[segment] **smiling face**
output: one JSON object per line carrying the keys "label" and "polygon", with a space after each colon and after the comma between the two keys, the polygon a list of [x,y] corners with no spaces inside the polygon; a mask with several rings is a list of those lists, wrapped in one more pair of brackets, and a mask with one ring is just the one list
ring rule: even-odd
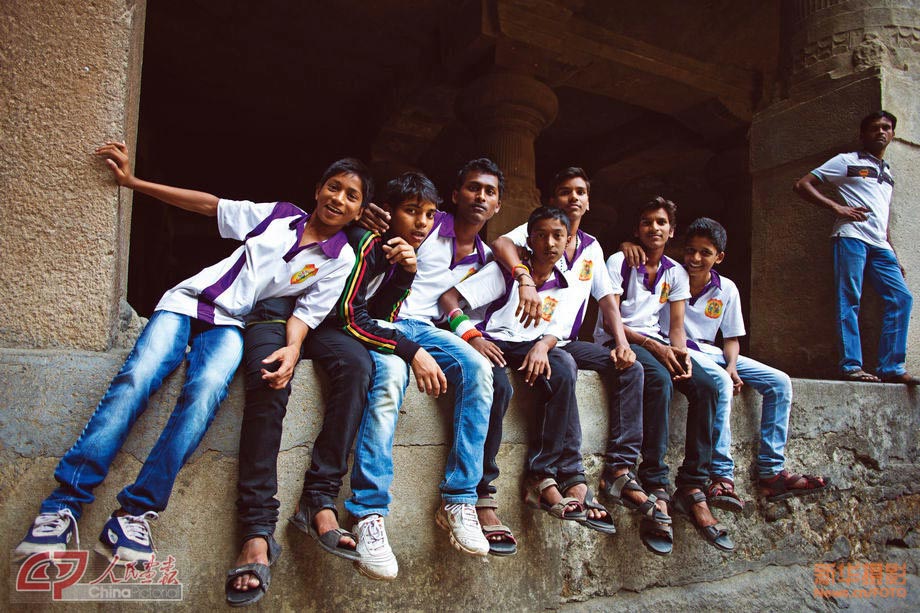
{"label": "smiling face", "polygon": [[585,213],[589,210],[589,191],[588,186],[584,179],[576,176],[568,179],[557,185],[549,201],[549,205],[563,210],[573,223],[581,219]]}
{"label": "smiling face", "polygon": [[638,229],[636,235],[640,243],[644,248],[652,250],[663,249],[668,240],[673,237],[674,229],[671,224],[666,208],[659,208],[643,212],[640,217]]}
{"label": "smiling face", "polygon": [[860,139],[864,148],[874,155],[878,156],[883,153],[894,137],[894,127],[890,119],[882,117],[869,122],[860,132]]}
{"label": "smiling face", "polygon": [[391,231],[394,235],[402,238],[414,248],[418,248],[431,230],[437,208],[435,203],[428,201],[421,201],[416,197],[412,197],[390,208],[391,218],[389,223]]}
{"label": "smiling face", "polygon": [[351,173],[342,173],[328,178],[322,186],[318,187],[315,193],[316,206],[315,214],[323,224],[333,227],[343,227],[360,216],[363,201],[362,182],[358,175]]}
{"label": "smiling face", "polygon": [[550,266],[559,260],[568,242],[570,236],[566,227],[559,219],[549,218],[540,219],[533,223],[527,241],[533,255],[534,264],[538,266]]}
{"label": "smiling face", "polygon": [[684,249],[684,264],[690,274],[708,274],[712,267],[721,262],[724,258],[724,252],[720,252],[709,238],[701,235],[695,235],[687,238]]}
{"label": "smiling face", "polygon": [[476,226],[480,226],[493,217],[500,208],[499,185],[498,176],[473,170],[467,173],[459,189],[452,191],[452,201],[456,207],[456,216],[464,222]]}

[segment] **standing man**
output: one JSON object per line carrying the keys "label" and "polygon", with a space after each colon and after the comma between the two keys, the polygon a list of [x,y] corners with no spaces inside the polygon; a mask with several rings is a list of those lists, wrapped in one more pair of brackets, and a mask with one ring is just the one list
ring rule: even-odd
{"label": "standing man", "polygon": [[[864,117],[860,125],[861,151],[839,154],[800,179],[794,186],[794,191],[805,200],[831,211],[837,218],[832,234],[839,334],[840,368],[844,379],[853,381],[901,383],[911,385],[920,384],[920,380],[906,372],[905,367],[908,325],[912,306],[912,296],[905,283],[904,272],[889,241],[888,226],[890,204],[894,182],[889,165],[884,159],[886,149],[894,137],[897,120],[891,113],[881,110]],[[879,364],[875,376],[863,369],[858,317],[863,281],[865,273],[885,304],[878,355]],[[841,204],[822,195],[816,188],[821,182],[833,184],[846,204]]]}

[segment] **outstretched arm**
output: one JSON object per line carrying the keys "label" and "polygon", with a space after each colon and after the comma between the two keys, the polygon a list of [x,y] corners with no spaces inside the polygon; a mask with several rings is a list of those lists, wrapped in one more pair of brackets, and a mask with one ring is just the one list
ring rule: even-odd
{"label": "outstretched arm", "polygon": [[539,296],[529,269],[521,266],[521,257],[518,246],[511,240],[505,237],[500,237],[493,242],[491,246],[495,260],[518,281],[519,305],[514,316],[520,316],[520,320],[525,328],[531,325],[536,327],[541,320],[540,312],[542,307],[542,302]]}
{"label": "outstretched arm", "polygon": [[95,150],[95,155],[104,158],[112,173],[117,184],[152,197],[179,208],[208,216],[217,216],[218,197],[208,193],[163,185],[142,180],[133,175],[126,144],[118,142],[109,142]]}
{"label": "outstretched arm", "polygon": [[725,368],[733,382],[733,391],[735,395],[740,393],[743,383],[737,371],[737,360],[740,353],[740,344],[737,337],[723,339],[723,355],[726,361]]}
{"label": "outstretched arm", "polygon": [[623,369],[630,367],[635,361],[636,357],[629,345],[619,310],[619,296],[615,294],[609,294],[597,302],[603,318],[604,330],[614,338],[614,346],[611,352],[611,359],[615,364],[616,368]]}
{"label": "outstretched arm", "polygon": [[302,344],[309,330],[308,326],[296,317],[292,316],[287,320],[286,331],[287,345],[277,350],[265,358],[262,362],[267,365],[278,361],[280,366],[272,373],[265,368],[261,369],[262,378],[272,389],[283,389],[293,376],[294,369],[300,358]]}

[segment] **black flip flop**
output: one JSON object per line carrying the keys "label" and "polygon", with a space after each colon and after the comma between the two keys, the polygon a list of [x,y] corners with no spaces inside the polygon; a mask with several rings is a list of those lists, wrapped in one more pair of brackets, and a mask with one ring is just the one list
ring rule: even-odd
{"label": "black flip flop", "polygon": [[361,561],[361,555],[354,549],[341,544],[341,537],[347,537],[357,543],[357,536],[341,528],[337,528],[319,535],[313,524],[313,520],[317,512],[326,509],[331,509],[338,520],[337,509],[333,506],[326,506],[315,508],[302,504],[302,508],[298,509],[295,515],[289,518],[289,522],[297,528],[312,537],[320,546],[323,550],[338,557],[353,561]]}

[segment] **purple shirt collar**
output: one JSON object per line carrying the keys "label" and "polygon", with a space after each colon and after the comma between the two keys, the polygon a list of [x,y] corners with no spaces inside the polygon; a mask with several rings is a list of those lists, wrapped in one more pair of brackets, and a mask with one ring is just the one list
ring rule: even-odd
{"label": "purple shirt collar", "polygon": [[296,230],[296,239],[290,250],[285,254],[284,260],[289,263],[297,254],[306,249],[319,245],[324,254],[330,259],[334,259],[338,258],[344,245],[348,243],[348,238],[343,228],[331,237],[321,242],[314,242],[306,245],[300,246],[304,231],[310,214],[305,214],[304,216],[291,222],[290,228]]}
{"label": "purple shirt collar", "polygon": [[721,284],[720,277],[714,269],[710,269],[710,279],[697,296],[691,296],[689,303],[690,305],[694,305],[699,298],[705,295],[714,287],[721,290]]}
{"label": "purple shirt collar", "polygon": [[643,275],[643,285],[648,291],[653,291],[657,285],[663,278],[663,272],[673,267],[674,263],[670,259],[665,256],[662,256],[657,273],[655,285],[653,287],[649,287],[649,275],[644,263],[642,264],[635,270]]}
{"label": "purple shirt collar", "polygon": [[566,263],[569,267],[578,260],[578,259],[587,247],[597,239],[579,229],[576,233],[576,237],[578,241],[578,245],[571,261],[566,258]]}
{"label": "purple shirt collar", "polygon": [[456,235],[454,225],[454,217],[448,213],[444,212],[440,212],[436,218],[436,223],[438,223],[438,236],[444,238],[448,238],[452,239],[451,250],[452,255],[450,269],[454,269],[457,266],[466,265],[477,262],[483,266],[486,261],[485,249],[482,241],[477,234],[474,239],[475,252],[463,257],[459,262],[454,262],[456,254]]}
{"label": "purple shirt collar", "polygon": [[555,264],[551,273],[553,273],[540,287],[536,288],[538,292],[545,291],[557,288],[568,288],[568,283],[565,276]]}

